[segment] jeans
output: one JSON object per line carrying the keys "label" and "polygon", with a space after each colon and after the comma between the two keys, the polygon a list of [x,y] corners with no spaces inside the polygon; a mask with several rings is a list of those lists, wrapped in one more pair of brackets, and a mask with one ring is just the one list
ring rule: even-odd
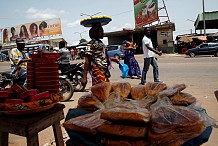
{"label": "jeans", "polygon": [[152,57],[148,58],[144,58],[144,66],[142,72],[141,84],[147,83],[146,82],[146,78],[147,72],[149,69],[150,64],[151,64],[153,68],[153,72],[154,82],[159,82],[159,78],[158,65],[156,60],[155,57]]}

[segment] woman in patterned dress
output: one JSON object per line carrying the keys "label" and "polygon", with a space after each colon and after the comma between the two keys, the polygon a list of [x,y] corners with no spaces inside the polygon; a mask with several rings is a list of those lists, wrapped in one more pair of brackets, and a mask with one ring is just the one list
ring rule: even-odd
{"label": "woman in patterned dress", "polygon": [[86,49],[85,56],[84,75],[82,79],[81,78],[81,83],[85,86],[87,82],[87,74],[89,70],[89,72],[92,78],[92,85],[94,85],[103,82],[109,82],[109,78],[110,76],[108,75],[109,71],[110,61],[113,61],[117,63],[119,62],[119,60],[115,58],[107,58],[105,45],[104,44],[100,39],[104,38],[103,37],[104,32],[102,27],[100,23],[94,23],[92,26],[92,27],[89,32],[89,37],[90,35],[91,40],[88,44],[87,51]]}
{"label": "woman in patterned dress", "polygon": [[136,44],[134,42],[133,44],[132,38],[132,36],[133,38],[132,33],[129,33],[127,36],[127,40],[123,41],[123,44],[125,51],[126,49],[124,59],[124,64],[127,64],[129,68],[129,69],[128,75],[132,78],[134,77],[132,76],[137,76],[137,78],[141,78],[141,73],[140,68],[138,62],[135,58],[134,56],[136,48]]}

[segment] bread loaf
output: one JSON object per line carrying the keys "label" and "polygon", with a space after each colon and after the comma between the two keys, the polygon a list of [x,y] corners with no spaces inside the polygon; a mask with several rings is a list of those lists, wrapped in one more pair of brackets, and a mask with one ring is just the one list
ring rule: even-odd
{"label": "bread loaf", "polygon": [[189,109],[184,107],[170,106],[160,106],[160,107],[153,111],[152,116],[151,125],[150,125],[148,134],[151,145],[168,145],[168,143],[172,143],[175,142],[175,146],[179,146],[181,145],[188,140],[189,140],[197,136],[202,133],[205,129],[204,121],[198,113]]}
{"label": "bread loaf", "polygon": [[94,94],[99,100],[103,102],[104,100],[105,102],[105,99],[109,96],[111,89],[111,84],[108,82],[103,82],[98,84],[97,84],[91,87],[91,91],[93,95]]}
{"label": "bread loaf", "polygon": [[146,141],[147,140],[134,140],[136,141],[130,140],[119,140],[115,139],[117,140],[111,139],[105,139],[105,146],[149,146]]}
{"label": "bread loaf", "polygon": [[179,90],[177,91],[179,92],[183,90],[187,87],[185,84],[176,84],[171,88],[175,89]]}
{"label": "bread loaf", "polygon": [[196,98],[192,96],[192,95],[188,93],[181,92],[176,94],[171,97],[170,98],[171,102],[175,105],[180,105],[187,106],[196,102]]}
{"label": "bread loaf", "polygon": [[145,85],[135,85],[137,86],[133,86],[131,89],[131,93],[130,93],[132,98],[136,100],[140,100],[148,95],[146,93]]}
{"label": "bread loaf", "polygon": [[118,92],[119,92],[121,97],[126,98],[128,97],[131,90],[131,86],[130,83],[126,82],[119,82],[117,83],[113,83],[111,86],[113,91]]}
{"label": "bread loaf", "polygon": [[100,125],[97,129],[98,131],[108,135],[111,135],[121,137],[137,138],[141,138],[145,137],[146,133],[146,127],[137,127],[133,126],[119,125],[113,124],[109,122],[105,122],[104,124]]}
{"label": "bread loaf", "polygon": [[101,112],[101,118],[109,121],[124,122],[133,122],[148,123],[146,122],[150,121],[150,112],[146,109],[138,108],[140,109],[135,109],[119,108],[114,108],[110,109],[106,109]]}
{"label": "bread loaf", "polygon": [[103,109],[104,107],[104,105],[100,102],[102,101],[98,100],[96,96],[92,94],[88,94],[81,96],[78,101],[78,108],[81,109],[92,111],[94,111],[98,109]]}
{"label": "bread loaf", "polygon": [[167,89],[167,85],[164,83],[159,82],[155,82],[151,83],[153,82],[149,82],[147,83],[146,84],[146,94],[149,96],[157,96],[159,92],[163,91],[163,90]]}
{"label": "bread loaf", "polygon": [[105,122],[106,122],[105,120],[101,119],[100,118],[100,112],[94,112],[94,113],[83,115],[75,118],[69,119],[71,120],[66,121],[63,123],[63,127],[67,128],[65,129],[70,129],[75,131],[89,134],[96,134],[97,132],[97,127],[98,127],[104,123]]}

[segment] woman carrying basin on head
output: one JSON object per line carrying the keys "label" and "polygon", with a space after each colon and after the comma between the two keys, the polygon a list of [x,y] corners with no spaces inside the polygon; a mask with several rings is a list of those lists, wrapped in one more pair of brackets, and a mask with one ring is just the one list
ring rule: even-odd
{"label": "woman carrying basin on head", "polygon": [[141,73],[140,68],[138,62],[135,58],[134,56],[136,49],[136,45],[137,44],[133,43],[133,35],[130,31],[127,35],[127,38],[124,42],[123,40],[123,44],[125,52],[124,60],[124,64],[127,64],[129,68],[128,74],[132,79],[135,76],[137,76],[137,78],[141,78]]}

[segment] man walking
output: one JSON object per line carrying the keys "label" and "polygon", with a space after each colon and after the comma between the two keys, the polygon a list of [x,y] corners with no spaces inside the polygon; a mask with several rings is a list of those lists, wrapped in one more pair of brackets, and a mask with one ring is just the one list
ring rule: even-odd
{"label": "man walking", "polygon": [[142,72],[142,76],[140,85],[141,83],[143,86],[146,82],[146,78],[147,72],[149,69],[150,64],[151,64],[153,68],[153,72],[154,82],[160,82],[159,77],[158,67],[157,60],[155,58],[155,53],[159,55],[160,57],[162,54],[162,52],[160,52],[154,49],[153,46],[150,36],[151,36],[151,29],[149,28],[145,28],[144,33],[145,31],[145,36],[143,37],[142,44],[144,60],[144,66]]}

